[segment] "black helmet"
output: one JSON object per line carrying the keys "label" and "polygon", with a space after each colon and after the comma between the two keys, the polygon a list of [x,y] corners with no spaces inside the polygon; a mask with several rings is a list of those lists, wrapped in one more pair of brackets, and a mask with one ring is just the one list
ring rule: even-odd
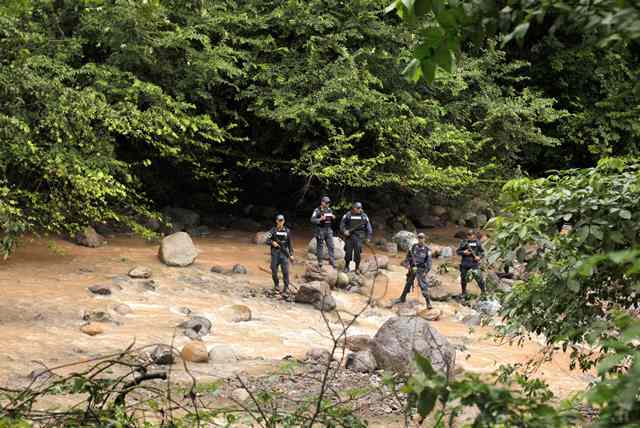
{"label": "black helmet", "polygon": [[324,196],[321,198],[321,202],[325,203],[329,203],[330,202],[330,198],[328,196]]}
{"label": "black helmet", "polygon": [[363,207],[361,202],[354,202],[352,206],[354,208],[362,209],[361,208]]}

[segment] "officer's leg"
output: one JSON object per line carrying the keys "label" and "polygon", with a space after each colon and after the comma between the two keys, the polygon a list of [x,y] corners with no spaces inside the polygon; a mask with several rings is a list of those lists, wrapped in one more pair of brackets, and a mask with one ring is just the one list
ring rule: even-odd
{"label": "officer's leg", "polygon": [[353,243],[354,237],[350,236],[346,239],[345,246],[345,262],[346,264],[345,271],[348,272],[350,267],[350,263],[352,258],[353,247]]}
{"label": "officer's leg", "polygon": [[462,266],[460,266],[461,286],[462,291],[462,295],[465,296],[466,295],[467,283],[467,276],[468,268],[466,268]]}
{"label": "officer's leg", "polygon": [[404,303],[406,300],[407,295],[410,293],[413,284],[415,279],[415,276],[411,270],[407,273],[407,275],[405,285],[401,295],[399,299],[399,302]]}
{"label": "officer's leg", "polygon": [[278,289],[279,285],[278,272],[278,267],[279,251],[277,252],[272,252],[271,257],[271,269],[272,277],[274,285],[274,288]]}
{"label": "officer's leg", "polygon": [[281,267],[283,275],[284,285],[284,287],[283,292],[287,292],[290,284],[289,273],[289,262],[288,258],[284,255],[281,255]]}
{"label": "officer's leg", "polygon": [[426,270],[420,270],[418,273],[418,280],[419,284],[422,294],[425,299],[428,310],[432,308],[430,296],[429,295],[427,274]]}
{"label": "officer's leg", "polygon": [[362,239],[358,237],[354,237],[354,256],[355,266],[356,270],[358,270],[360,265],[362,248]]}
{"label": "officer's leg", "polygon": [[329,228],[326,232],[326,242],[331,266],[335,267],[336,265],[334,252],[333,233],[331,229]]}
{"label": "officer's leg", "polygon": [[480,269],[479,268],[473,270],[473,275],[480,289],[483,294],[485,293],[485,283]]}
{"label": "officer's leg", "polygon": [[317,243],[316,253],[318,265],[322,266],[323,258],[323,243],[324,239],[323,232],[320,230],[316,232],[316,245]]}

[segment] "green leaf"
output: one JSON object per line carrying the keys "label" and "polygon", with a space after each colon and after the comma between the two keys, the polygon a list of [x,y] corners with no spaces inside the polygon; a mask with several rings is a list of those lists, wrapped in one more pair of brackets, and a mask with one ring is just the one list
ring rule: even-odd
{"label": "green leaf", "polygon": [[423,356],[420,353],[416,352],[414,354],[416,363],[418,368],[429,378],[434,377],[436,373],[432,366],[430,359]]}
{"label": "green leaf", "polygon": [[434,61],[441,67],[445,70],[449,72],[453,72],[454,54],[448,48],[447,44],[442,44],[435,53],[434,57]]}
{"label": "green leaf", "polygon": [[438,395],[437,391],[431,388],[425,388],[420,394],[418,400],[417,406],[418,412],[423,418],[429,415],[434,408]]}
{"label": "green leaf", "polygon": [[431,0],[415,0],[414,7],[415,13],[418,17],[422,16],[430,11],[432,7],[432,3]]}
{"label": "green leaf", "polygon": [[422,76],[423,71],[420,64],[421,64],[418,60],[414,58],[409,63],[401,73],[408,79],[416,83]]}
{"label": "green leaf", "polygon": [[435,79],[436,75],[436,65],[434,62],[427,60],[423,60],[421,64],[422,66],[422,71],[424,74],[425,78],[428,83],[432,83]]}

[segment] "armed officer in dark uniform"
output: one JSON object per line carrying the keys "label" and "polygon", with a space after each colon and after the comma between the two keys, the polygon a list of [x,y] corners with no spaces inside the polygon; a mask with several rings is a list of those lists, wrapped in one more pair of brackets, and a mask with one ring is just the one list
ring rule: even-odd
{"label": "armed officer in dark uniform", "polygon": [[358,271],[360,263],[363,244],[365,240],[370,240],[373,233],[371,224],[368,217],[363,211],[362,205],[359,201],[352,204],[352,209],[342,217],[340,225],[340,230],[345,238],[345,261],[346,263],[345,272],[349,272],[350,263],[353,258],[355,264],[355,270]]}
{"label": "armed officer in dark uniform", "polygon": [[287,293],[290,284],[289,275],[289,260],[293,260],[293,255],[294,251],[292,241],[292,236],[290,230],[285,225],[285,217],[280,213],[276,218],[276,225],[269,231],[266,242],[271,247],[271,271],[275,289],[279,291],[278,266],[282,271],[284,286],[283,293]]}
{"label": "armed officer in dark uniform", "polygon": [[319,267],[323,262],[323,245],[326,243],[331,266],[335,268],[335,262],[333,236],[332,224],[335,217],[329,205],[331,199],[327,196],[321,197],[320,206],[313,211],[311,218],[311,222],[315,227],[316,249],[316,254]]}
{"label": "armed officer in dark uniform", "polygon": [[480,241],[473,230],[468,230],[466,239],[461,241],[456,253],[462,257],[460,266],[462,297],[467,297],[467,284],[470,276],[475,279],[482,293],[485,294],[485,283],[481,273],[479,264],[481,259],[484,255],[484,250]]}
{"label": "armed officer in dark uniform", "polygon": [[426,238],[424,233],[417,234],[418,242],[411,247],[408,252],[403,263],[408,269],[406,282],[400,298],[395,302],[402,303],[406,302],[406,297],[410,292],[413,287],[415,280],[417,279],[428,309],[432,309],[431,301],[428,290],[429,285],[427,278],[427,273],[431,270],[432,264],[432,254],[431,249],[425,244]]}

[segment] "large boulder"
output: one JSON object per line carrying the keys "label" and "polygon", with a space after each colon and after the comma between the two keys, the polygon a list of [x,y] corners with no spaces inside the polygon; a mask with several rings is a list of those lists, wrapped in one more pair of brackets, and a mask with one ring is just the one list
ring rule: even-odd
{"label": "large boulder", "polygon": [[444,336],[430,326],[429,322],[419,317],[394,317],[387,320],[380,328],[374,337],[370,347],[379,368],[402,373],[411,373],[412,363],[416,352],[430,359],[434,368],[452,379],[455,366],[455,349]]}
{"label": "large boulder", "polygon": [[195,260],[198,254],[198,252],[190,236],[184,232],[179,232],[168,236],[163,239],[160,246],[159,255],[162,262],[169,266],[185,267],[191,265]]}
{"label": "large boulder", "polygon": [[389,257],[382,255],[375,256],[370,256],[366,258],[361,262],[360,266],[360,270],[365,273],[369,272],[373,272],[380,269],[386,269],[389,264]]}
{"label": "large boulder", "polygon": [[181,225],[185,228],[190,228],[194,227],[198,225],[200,221],[200,215],[194,211],[187,209],[175,207],[166,207],[163,209],[163,213],[172,223],[176,223]]}
{"label": "large boulder", "polygon": [[322,281],[312,281],[314,282],[305,283],[300,285],[296,294],[295,298],[295,302],[300,303],[314,304],[317,301],[321,300],[321,297],[331,295],[331,291],[329,286],[326,282]]}
{"label": "large boulder", "polygon": [[353,352],[357,352],[370,349],[369,348],[373,339],[368,335],[352,335],[342,339],[339,342],[339,346],[342,346]]}
{"label": "large boulder", "polygon": [[398,232],[393,236],[392,240],[397,244],[400,251],[408,251],[413,244],[417,243],[417,238],[415,233],[405,230],[403,230]]}
{"label": "large boulder", "polygon": [[199,341],[191,341],[183,347],[181,352],[181,356],[184,361],[188,361],[196,363],[207,363],[209,360],[209,355],[205,344]]}
{"label": "large boulder", "polygon": [[314,308],[324,312],[329,312],[333,311],[336,307],[336,302],[332,295],[328,294],[315,301],[313,304]]}
{"label": "large boulder", "polygon": [[423,228],[435,228],[442,227],[446,226],[446,221],[440,217],[432,215],[427,213],[424,213],[418,217],[414,218],[413,220],[416,226]]}
{"label": "large boulder", "polygon": [[370,350],[364,350],[358,352],[352,353],[348,355],[346,360],[345,367],[350,370],[357,372],[366,373],[370,373],[376,370],[377,364],[375,358]]}
{"label": "large boulder", "polygon": [[209,334],[212,328],[212,324],[210,320],[204,317],[200,316],[193,316],[192,318],[179,324],[178,327],[184,329],[184,335],[194,340],[199,339]]}
{"label": "large boulder", "polygon": [[316,263],[308,263],[303,274],[303,278],[308,282],[319,281],[323,281],[329,284],[330,287],[332,288],[336,287],[337,280],[339,275],[338,271],[329,265],[318,266]]}
{"label": "large boulder", "polygon": [[[344,248],[345,244],[343,240],[338,237],[333,236],[334,250],[334,255],[336,259],[342,259],[345,257],[345,253]],[[308,247],[308,253],[315,255],[316,254],[317,242],[316,238],[312,238],[309,242]],[[323,260],[329,260],[328,251],[325,245],[323,244]]]}
{"label": "large boulder", "polygon": [[87,226],[76,233],[75,242],[79,245],[88,247],[92,248],[96,248],[107,244],[106,239],[101,235],[91,226]]}

